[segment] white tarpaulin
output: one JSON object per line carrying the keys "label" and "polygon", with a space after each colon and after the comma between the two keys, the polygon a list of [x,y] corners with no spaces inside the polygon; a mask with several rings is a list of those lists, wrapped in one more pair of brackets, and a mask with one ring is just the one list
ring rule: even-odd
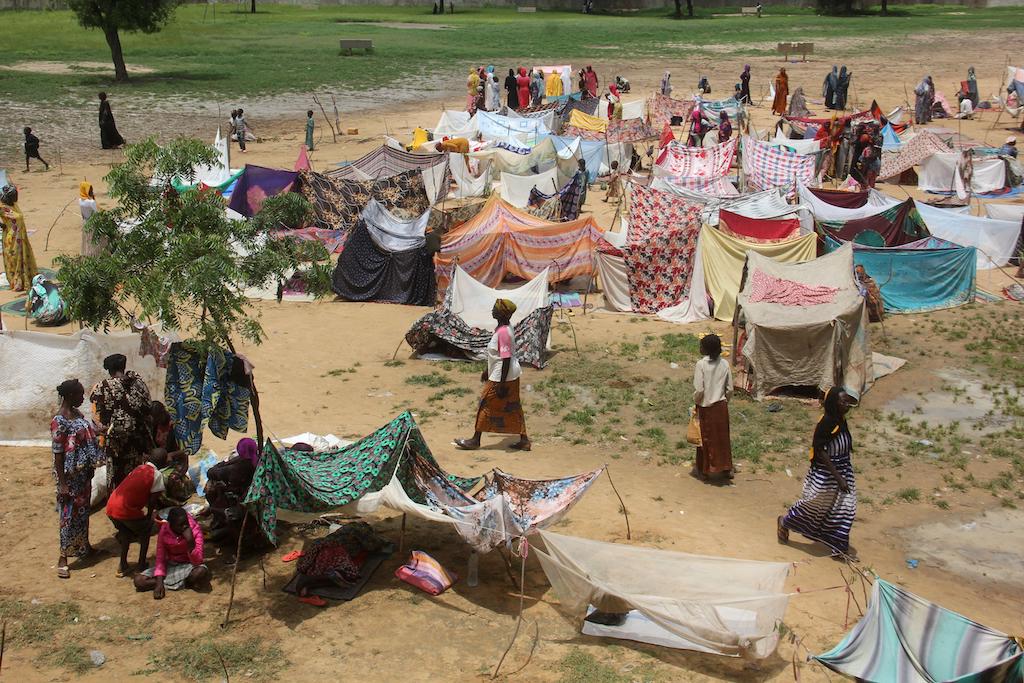
{"label": "white tarpaulin", "polygon": [[770,140],[770,144],[789,148],[797,153],[802,155],[813,154],[821,151],[821,145],[819,140],[809,139],[791,139],[781,133],[780,129],[776,129],[776,135],[774,139]]}
{"label": "white tarpaulin", "polygon": [[767,657],[776,649],[789,595],[783,592],[790,563],[764,562],[698,555],[590,540],[541,531],[544,550],[533,547],[564,611],[576,618],[584,617],[589,604],[605,611],[622,612],[635,610],[679,640],[679,647],[730,656]]}
{"label": "white tarpaulin", "polygon": [[832,205],[813,194],[806,186],[799,184],[798,189],[801,203],[809,208],[815,220],[824,221],[848,221],[873,216],[901,203],[901,201],[890,197],[874,189],[870,190],[866,204],[859,208],[845,208]]}
{"label": "white tarpaulin", "polygon": [[552,168],[547,171],[533,175],[518,175],[502,172],[500,176],[501,180],[501,197],[507,202],[518,208],[524,208],[528,206],[531,190],[535,187],[541,192],[549,195],[557,192],[559,188],[558,181],[558,168]]}
{"label": "white tarpaulin", "polygon": [[597,252],[596,256],[601,289],[603,294],[606,308],[613,311],[624,312],[632,312],[632,305],[628,282],[628,270],[623,256],[605,253]]}
{"label": "white tarpaulin", "polygon": [[1012,204],[986,203],[984,206],[987,217],[992,219],[1012,221],[1019,223],[1024,219],[1024,204]]}
{"label": "white tarpaulin", "polygon": [[489,161],[491,176],[497,178],[502,172],[520,175],[529,175],[533,173],[546,171],[555,166],[559,158],[554,145],[550,138],[546,138],[527,153],[522,154],[506,149],[491,147],[470,153],[468,156],[479,161]]}
{"label": "white tarpaulin", "polygon": [[110,354],[124,354],[127,358],[127,368],[139,373],[155,400],[163,397],[166,370],[157,367],[153,356],[139,356],[140,335],[128,332],[105,334],[83,329],[70,336],[30,331],[0,331],[0,445],[10,442],[42,440],[48,441],[50,436],[49,425],[59,406],[56,387],[67,379],[79,379],[88,394],[93,385],[109,376],[102,366],[103,359]]}
{"label": "white tarpaulin", "polygon": [[932,235],[962,246],[977,248],[977,270],[1005,266],[1012,257],[1021,231],[1021,220],[1013,221],[999,220],[973,216],[968,213],[969,207],[950,209],[937,208],[923,203],[916,203],[917,209],[929,231]]}
{"label": "white tarpaulin", "polygon": [[495,301],[499,298],[505,298],[515,303],[517,308],[510,320],[513,326],[525,319],[536,310],[549,305],[548,276],[549,269],[545,269],[531,280],[515,288],[507,289],[495,289],[482,284],[456,264],[448,293],[449,299],[446,304],[450,311],[458,316],[469,326],[486,329],[492,328],[495,323],[492,312]]}
{"label": "white tarpaulin", "polygon": [[[642,99],[622,103],[622,119],[625,120],[643,118],[646,112],[646,100]],[[607,102],[603,99],[598,105],[597,113],[598,117],[609,120]]]}
{"label": "white tarpaulin", "polygon": [[[962,155],[958,152],[940,153],[932,155],[920,163],[918,178],[918,189],[925,191],[948,192],[956,192],[961,196],[965,188],[959,164]],[[1006,184],[1005,162],[999,157],[988,159],[974,158],[973,163],[973,170],[970,190],[975,193],[986,193],[1002,189]]]}
{"label": "white tarpaulin", "polygon": [[438,122],[433,131],[435,140],[440,140],[444,137],[455,138],[465,138],[471,140],[476,139],[479,132],[476,120],[467,112],[461,111],[444,110],[441,115]]}
{"label": "white tarpaulin", "polygon": [[394,252],[401,252],[419,248],[425,245],[425,231],[430,215],[429,207],[421,216],[414,219],[403,219],[395,217],[382,205],[375,200],[371,198],[362,212],[361,217],[373,241],[384,250]]}
{"label": "white tarpaulin", "polygon": [[481,197],[486,194],[488,184],[490,160],[479,161],[479,175],[475,176],[471,173],[467,163],[467,157],[461,154],[449,154],[449,167],[456,186],[452,194],[456,198]]}
{"label": "white tarpaulin", "polygon": [[552,134],[544,119],[518,117],[514,118],[480,110],[475,115],[476,125],[482,138],[486,140],[524,146],[533,146],[546,136]]}

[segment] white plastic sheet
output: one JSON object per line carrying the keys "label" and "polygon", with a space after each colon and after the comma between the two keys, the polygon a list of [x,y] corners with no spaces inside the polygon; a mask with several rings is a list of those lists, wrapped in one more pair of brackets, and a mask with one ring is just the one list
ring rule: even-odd
{"label": "white plastic sheet", "polygon": [[480,175],[473,176],[467,164],[467,157],[461,154],[449,154],[449,166],[456,185],[452,195],[457,198],[481,197],[485,195],[488,183],[490,160],[479,161]]}
{"label": "white plastic sheet", "polygon": [[403,219],[395,217],[382,205],[374,199],[370,199],[363,211],[361,216],[372,239],[380,248],[393,252],[400,252],[418,248],[425,245],[425,231],[430,215],[430,208],[416,219]]}
{"label": "white plastic sheet", "polygon": [[632,306],[628,282],[628,270],[626,266],[624,257],[616,255],[599,252],[596,255],[601,288],[605,302],[605,306],[610,310],[620,312],[632,312]]}
{"label": "white plastic sheet", "polygon": [[968,207],[953,209],[936,208],[922,203],[916,203],[917,209],[931,234],[962,246],[974,246],[977,250],[977,266],[979,270],[1005,266],[1012,257],[1021,231],[1021,221],[1007,221],[973,216],[968,213]]}
{"label": "white plastic sheet", "polygon": [[1019,223],[1024,219],[1024,204],[1008,204],[986,203],[984,206],[987,217],[992,219],[1012,221]]}
{"label": "white plastic sheet", "polygon": [[545,269],[531,280],[515,288],[505,289],[494,289],[481,283],[456,264],[448,293],[449,299],[446,304],[451,311],[472,327],[490,329],[496,324],[491,313],[495,302],[499,298],[510,299],[517,307],[510,320],[513,326],[531,315],[536,310],[549,304],[548,278],[549,270]]}
{"label": "white plastic sheet", "polygon": [[[918,189],[925,191],[947,192],[956,191],[961,194],[964,188],[962,175],[958,166],[961,156],[959,152],[940,153],[934,154],[920,163]],[[971,189],[973,193],[985,193],[1002,189],[1006,183],[1005,164],[1003,160],[997,157],[990,159],[974,159]]]}
{"label": "white plastic sheet", "polygon": [[800,184],[798,188],[800,201],[810,209],[815,220],[826,221],[845,221],[863,218],[875,215],[902,202],[873,189],[869,191],[868,202],[861,208],[845,208],[832,205],[822,200],[808,190],[806,186]]}
{"label": "white plastic sheet", "polygon": [[559,190],[557,168],[552,168],[547,171],[533,175],[518,175],[501,172],[501,195],[504,200],[518,208],[527,208],[531,191],[535,186],[540,192],[551,194]]}

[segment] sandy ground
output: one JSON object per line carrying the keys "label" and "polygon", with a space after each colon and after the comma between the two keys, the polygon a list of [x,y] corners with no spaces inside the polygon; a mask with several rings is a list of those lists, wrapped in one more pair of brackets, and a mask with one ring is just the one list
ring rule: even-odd
{"label": "sandy ground", "polygon": [[[521,681],[560,681],[559,661],[579,647],[624,677],[666,680],[789,680],[794,661],[804,680],[826,680],[822,668],[803,664],[807,651],[820,652],[835,643],[859,612],[842,590],[819,590],[842,585],[838,565],[796,535],[790,547],[777,545],[774,519],[798,496],[806,461],[796,454],[791,472],[739,472],[735,487],[706,486],[689,476],[689,467],[658,465],[641,457],[629,443],[617,448],[572,444],[553,435],[559,417],[542,412],[539,395],[527,395],[528,420],[536,441],[532,454],[508,452],[492,437],[478,453],[457,452],[448,442],[470,429],[475,402],[471,396],[452,399],[424,424],[424,433],[442,466],[455,473],[479,473],[496,466],[521,476],[563,476],[607,463],[630,512],[633,543],[689,552],[795,563],[786,587],[795,593],[785,619],[801,644],[785,639],[776,654],[760,663],[582,637],[555,609],[556,600],[534,558],[527,562],[526,627],[502,669]],[[403,556],[386,561],[359,599],[322,610],[299,604],[279,590],[293,572],[277,558],[303,544],[302,535],[286,533],[278,550],[266,557],[266,588],[257,562],[243,562],[229,637],[254,636],[279,646],[292,663],[283,675],[292,680],[445,680],[488,677],[512,633],[519,602],[496,553],[482,557],[480,586],[460,584],[439,598],[426,597],[391,577]],[[268,338],[262,346],[243,350],[256,364],[267,428],[280,437],[309,430],[357,438],[385,423],[405,405],[422,408],[432,390],[403,383],[408,375],[430,371],[427,362],[407,360],[403,366],[385,367],[409,325],[427,309],[327,301],[319,303],[257,303]],[[103,513],[94,515],[91,536],[101,555],[83,567],[74,565],[69,582],[55,578],[57,524],[47,449],[0,448],[0,541],[6,552],[0,567],[0,598],[80,603],[84,629],[101,630],[100,616],[112,616],[154,639],[100,642],[108,663],[80,680],[122,680],[140,672],[173,638],[216,632],[226,604],[229,570],[216,556],[209,562],[216,578],[212,594],[174,593],[161,603],[133,592],[126,580],[115,579],[115,544]],[[1013,536],[1023,520],[1018,512],[999,510],[988,493],[948,491],[948,511],[926,503],[861,507],[852,540],[866,568],[999,630],[1021,633],[1022,554]],[[69,128],[61,169],[23,174],[17,157],[5,154],[6,167],[21,189],[21,201],[40,266],[62,253],[78,253],[81,225],[74,202],[81,177],[96,183],[100,205],[110,205],[101,178],[117,155],[94,150],[95,124]],[[866,106],[874,96],[885,110],[899,105],[924,71],[934,74],[938,88],[951,97],[968,64],[977,66],[983,98],[998,88],[1004,57],[995,39],[973,36],[956,51],[910,43],[844,61],[854,70],[853,105]],[[909,365],[868,392],[862,410],[886,410],[946,383],[940,371],[973,372],[963,345],[943,345],[953,356],[918,350],[927,339],[915,318],[901,317],[886,322],[887,352],[911,358]],[[328,132],[314,155],[318,170],[376,147],[385,131],[403,138],[416,124],[433,125],[441,106],[459,107],[461,65],[442,79],[453,84],[438,96],[344,116],[341,124],[361,131],[332,143]],[[644,97],[667,66],[675,74],[678,95],[686,91],[698,72],[709,74],[717,96],[729,92],[744,60],[710,55],[705,59],[632,66],[595,61],[599,74],[625,73],[635,84],[631,99]],[[297,155],[307,103],[296,101],[291,117],[266,120],[260,109],[242,101],[264,143],[252,144],[247,155],[233,154],[233,161],[289,168]],[[600,480],[557,530],[587,538],[625,542],[625,527],[609,483]],[[574,316],[580,348],[595,349],[681,329],[652,320],[603,314]],[[426,550],[457,571],[464,571],[468,551],[449,528],[410,519],[406,547]],[[3,673],[18,681],[68,680],[69,673],[33,665],[44,646],[7,648]],[[207,105],[205,114],[170,113],[159,133],[185,132],[212,140],[217,124]],[[812,63],[787,65],[792,86],[803,85],[812,97],[833,60],[819,54]],[[941,474],[933,464],[911,461],[900,468],[900,484],[931,492]],[[964,133],[993,144],[1008,135],[987,113],[981,120],[963,123]],[[755,95],[780,64],[776,59],[753,57]],[[969,466],[979,479],[1000,471],[982,449]],[[125,136],[137,140],[142,127],[114,103]],[[611,213],[595,190],[589,200],[602,226],[611,224]],[[555,368],[573,344],[562,328],[553,341],[563,350],[551,360]],[[995,319],[1019,311],[1012,303],[983,306]],[[861,411],[852,417],[855,441],[872,426]],[[379,532],[397,539],[398,518],[378,519]],[[758,129],[772,121],[766,105],[753,110]],[[1007,282],[998,274],[985,274],[980,281],[991,290]],[[878,498],[879,482],[864,479],[859,492]],[[527,369],[523,384],[535,384],[551,372]],[[812,427],[792,433],[802,453]],[[932,320],[955,321],[962,310],[929,315]],[[207,445],[224,454],[231,446],[210,436]],[[725,331],[718,322],[683,329]],[[5,325],[21,329],[24,320],[6,316]],[[917,570],[906,567],[910,556],[922,560]],[[355,373],[330,376],[336,368],[353,368]],[[882,187],[895,196],[904,196],[902,188]],[[0,304],[15,297],[3,290]],[[468,374],[458,382],[474,387]]]}

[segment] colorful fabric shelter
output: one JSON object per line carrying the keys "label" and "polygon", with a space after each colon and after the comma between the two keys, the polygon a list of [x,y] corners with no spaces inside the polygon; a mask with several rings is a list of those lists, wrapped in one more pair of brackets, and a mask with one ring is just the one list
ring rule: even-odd
{"label": "colorful fabric shelter", "polygon": [[417,170],[407,170],[389,177],[375,180],[353,180],[329,176],[311,171],[303,171],[298,174],[298,190],[313,206],[312,226],[323,229],[349,231],[355,226],[368,203],[372,199],[380,203],[395,216],[402,219],[418,217],[429,209],[431,202],[426,193],[422,174]]}
{"label": "colorful fabric shelter", "polygon": [[409,153],[387,145],[383,145],[352,162],[326,173],[327,177],[361,181],[389,178],[404,172],[418,170],[423,174],[426,192],[431,201],[439,201],[446,196],[451,178],[448,155],[443,153]]}
{"label": "colorful fabric shelter", "polygon": [[[543,548],[533,548],[564,612],[575,619],[584,618],[590,605],[610,611],[629,612],[625,629],[604,629],[600,635],[667,644],[674,647],[737,657],[765,658],[775,650],[788,601],[784,588],[790,564],[705,556],[571,537],[544,530],[540,532]],[[628,618],[637,616],[656,625],[655,641],[630,634]]]}
{"label": "colorful fabric shelter", "polygon": [[684,121],[688,118],[694,105],[694,100],[678,100],[655,92],[648,100],[648,114],[652,127],[660,128],[666,124],[670,124],[672,117],[678,117]]}
{"label": "colorful fabric shelter", "polygon": [[738,295],[739,321],[745,333],[741,356],[752,368],[752,392],[758,399],[783,386],[812,386],[824,390],[835,385],[843,385],[861,397],[874,380],[868,341],[868,313],[853,274],[853,247],[845,244],[832,253],[815,259],[784,263],[754,251],[746,254],[747,276],[743,289]]}
{"label": "colorful fabric shelter", "polygon": [[980,270],[1006,266],[1015,255],[1021,235],[1021,220],[999,220],[969,215],[969,207],[945,209],[930,206],[924,203],[917,205],[917,210],[932,235],[962,246],[976,247],[977,253],[977,268]]}
{"label": "colorful fabric shelter", "polygon": [[229,202],[228,208],[248,218],[258,213],[265,199],[281,193],[291,191],[298,178],[298,172],[274,169],[247,164],[237,180]]}
{"label": "colorful fabric shelter", "polygon": [[555,282],[595,273],[594,253],[603,232],[589,214],[574,221],[550,222],[519,210],[497,197],[491,197],[481,211],[476,216],[450,231],[443,238],[440,252],[434,256],[439,293],[447,288],[453,267],[456,262],[473,277],[489,287],[496,287],[506,275],[511,274],[526,279],[531,279],[546,268],[550,268],[550,281]]}
{"label": "colorful fabric shelter", "polygon": [[730,232],[741,239],[747,239],[759,241],[784,241],[799,236],[800,222],[798,218],[751,218],[722,208],[719,212],[719,228]]}
{"label": "colorful fabric shelter", "polygon": [[736,151],[737,142],[734,138],[726,142],[710,147],[690,147],[677,142],[673,142],[662,148],[652,172],[657,176],[671,176],[677,178],[698,178],[704,180],[711,180],[727,176]]}
{"label": "colorful fabric shelter", "polygon": [[755,191],[776,188],[790,188],[796,183],[809,184],[815,177],[815,155],[803,155],[781,148],[770,143],[756,140],[748,136],[743,138],[742,157],[743,168],[748,186]]}
{"label": "colorful fabric shelter", "polygon": [[905,142],[897,152],[888,152],[883,149],[883,154],[879,178],[884,179],[894,178],[920,164],[934,154],[939,153],[946,153],[950,151],[950,146],[937,135],[924,129]]}
{"label": "colorful fabric shelter", "polygon": [[870,216],[843,221],[833,221],[815,220],[817,230],[824,235],[830,235],[841,241],[849,241],[870,246],[885,247],[899,246],[925,238],[930,234],[913,200],[909,199],[897,205]]}
{"label": "colorful fabric shelter", "polygon": [[267,538],[276,543],[277,509],[307,512],[322,512],[348,505],[349,509],[363,516],[386,507],[433,521],[449,524],[476,550],[485,552],[517,537],[529,535],[560,520],[582,496],[605,468],[573,476],[546,480],[519,479],[496,469],[487,475],[485,485],[473,497],[467,493],[485,482],[485,477],[466,478],[450,475],[437,464],[411,414],[407,410],[382,428],[344,448],[310,453],[267,444],[244,502],[250,508]]}
{"label": "colorful fabric shelter", "polygon": [[1018,640],[944,608],[880,578],[875,578],[868,611],[835,648],[811,658],[832,670],[865,683],[1009,683],[1024,680],[1024,650]]}
{"label": "colorful fabric shelter", "polygon": [[[854,264],[863,266],[865,270],[879,285],[885,311],[892,313],[919,313],[950,308],[973,302],[975,298],[977,258],[974,247],[963,247],[935,237],[930,237],[897,247],[869,247],[853,243]],[[825,236],[825,247],[828,252],[836,251],[843,244],[831,237]]]}
{"label": "colorful fabric shelter", "polygon": [[[900,205],[901,201],[888,196],[874,189],[868,191],[865,203],[859,207],[843,206],[838,202],[844,201],[837,192],[810,188],[802,184],[797,187],[801,203],[808,207],[816,220],[829,221],[845,221],[869,217],[887,209]],[[842,193],[855,195],[859,197],[862,193]],[[829,197],[834,198],[829,200],[823,197]],[[846,199],[847,204],[852,203]]]}

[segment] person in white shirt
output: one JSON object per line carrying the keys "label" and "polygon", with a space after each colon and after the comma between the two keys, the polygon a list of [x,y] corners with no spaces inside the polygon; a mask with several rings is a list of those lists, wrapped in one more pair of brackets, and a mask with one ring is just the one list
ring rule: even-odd
{"label": "person in white shirt", "polygon": [[106,251],[107,245],[105,240],[94,241],[91,230],[87,230],[85,226],[89,218],[98,211],[93,185],[87,181],[81,181],[79,189],[79,206],[83,224],[82,233],[81,256],[94,256]]}
{"label": "person in white shirt", "polygon": [[491,311],[498,325],[487,347],[487,368],[482,374],[481,380],[485,383],[481,396],[476,419],[474,435],[468,439],[456,439],[454,443],[459,449],[474,450],[480,447],[481,433],[519,434],[521,439],[510,448],[526,451],[532,450],[527,433],[520,395],[520,384],[521,368],[516,358],[514,332],[511,325],[511,318],[517,306],[509,299],[498,299]]}
{"label": "person in white shirt", "polygon": [[712,474],[724,473],[730,480],[733,475],[728,405],[733,383],[729,363],[721,357],[721,340],[717,335],[709,334],[700,339],[700,351],[704,356],[695,364],[694,377],[694,401],[700,428],[702,445],[697,447],[696,470],[700,478],[705,480]]}

